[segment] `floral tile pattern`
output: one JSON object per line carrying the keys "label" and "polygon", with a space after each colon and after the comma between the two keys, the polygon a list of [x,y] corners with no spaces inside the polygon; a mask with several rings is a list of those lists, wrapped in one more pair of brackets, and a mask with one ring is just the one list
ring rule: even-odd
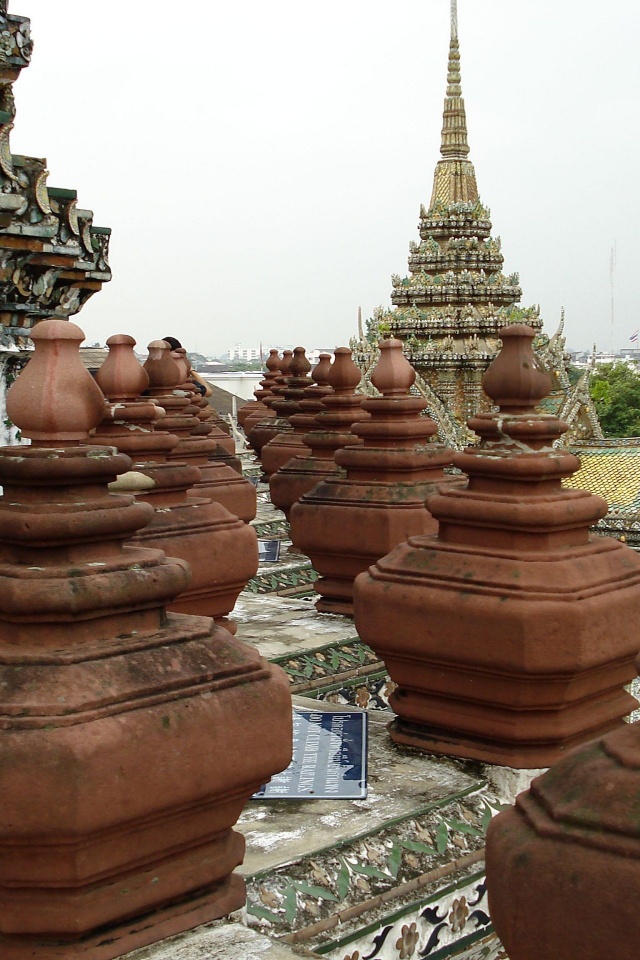
{"label": "floral tile pattern", "polygon": [[[486,935],[491,929],[487,905],[486,883],[482,877],[475,877],[470,881],[422,905],[418,906],[408,914],[392,922],[381,925],[376,931],[352,941],[347,947],[339,946],[324,954],[334,960],[406,960],[428,958],[432,960],[442,960],[456,956],[466,960],[487,958],[491,957],[490,948],[486,941]],[[470,944],[481,938],[485,941],[485,945],[477,951],[460,953],[459,949],[463,943]]]}
{"label": "floral tile pattern", "polygon": [[[338,705],[349,705],[368,711],[383,711],[393,714],[389,702],[389,697],[397,686],[389,677],[385,669],[383,671],[348,680],[340,686],[321,689],[317,693],[316,699]],[[312,696],[311,692],[307,696]]]}
{"label": "floral tile pattern", "polygon": [[341,678],[345,679],[383,669],[383,665],[374,652],[358,638],[354,638],[341,643],[326,644],[318,648],[293,655],[282,656],[273,659],[289,676],[293,692],[300,694]]}
{"label": "floral tile pattern", "polygon": [[249,580],[245,589],[250,593],[259,594],[287,592],[291,592],[298,589],[303,590],[305,586],[309,586],[319,577],[307,559],[284,565],[274,565],[270,568],[266,567],[259,570],[255,577]]}
{"label": "floral tile pattern", "polygon": [[273,539],[290,540],[290,529],[288,523],[284,516],[281,518],[258,522],[252,524],[259,539]]}
{"label": "floral tile pattern", "polygon": [[274,662],[283,668],[289,677],[292,693],[309,697],[339,706],[350,705],[365,710],[389,710],[389,697],[397,685],[389,679],[384,664],[369,647],[357,638],[345,642],[329,644],[314,650],[302,652],[296,655],[274,658]]}
{"label": "floral tile pattern", "polygon": [[[453,798],[448,798],[409,817],[387,823],[370,834],[349,840],[271,871],[248,878],[247,910],[251,920],[270,934],[280,937],[294,935],[313,950],[341,960],[358,952],[357,960],[396,960],[403,957],[437,957],[437,951],[464,937],[480,938],[490,932],[481,862],[485,830],[492,816],[502,808],[497,799],[475,788]],[[460,864],[445,880],[439,878],[439,868],[456,861]]]}

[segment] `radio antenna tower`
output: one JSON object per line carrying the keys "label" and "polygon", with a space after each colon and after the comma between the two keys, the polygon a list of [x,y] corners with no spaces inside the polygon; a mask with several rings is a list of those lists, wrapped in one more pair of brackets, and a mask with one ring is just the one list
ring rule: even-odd
{"label": "radio antenna tower", "polygon": [[615,270],[617,258],[617,240],[614,241],[610,254],[610,295],[611,317],[611,334],[610,351],[613,356],[614,350],[614,332],[615,310]]}

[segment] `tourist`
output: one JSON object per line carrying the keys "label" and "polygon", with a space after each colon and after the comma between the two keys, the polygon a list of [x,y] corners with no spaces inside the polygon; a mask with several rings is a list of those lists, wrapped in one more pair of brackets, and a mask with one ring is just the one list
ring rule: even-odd
{"label": "tourist", "polygon": [[[194,385],[201,395],[207,398],[211,397],[213,391],[211,385],[200,376],[195,370],[190,369],[189,379]],[[170,346],[172,351],[183,348],[181,342],[174,337],[169,336],[161,338]]]}

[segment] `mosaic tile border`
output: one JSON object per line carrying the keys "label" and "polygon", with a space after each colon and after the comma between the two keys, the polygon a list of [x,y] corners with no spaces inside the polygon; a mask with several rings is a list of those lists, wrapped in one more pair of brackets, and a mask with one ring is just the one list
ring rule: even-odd
{"label": "mosaic tile border", "polygon": [[275,567],[270,570],[259,571],[257,575],[250,579],[247,584],[245,590],[254,594],[262,594],[287,592],[312,585],[314,581],[318,579],[318,575],[309,561],[301,563],[287,567]]}
{"label": "mosaic tile border", "polygon": [[320,948],[319,953],[334,960],[401,960],[415,956],[432,960],[444,960],[481,939],[486,940],[487,933],[492,930],[488,909],[486,883],[483,870],[459,885],[451,885],[423,903],[411,908],[400,917],[383,924],[375,931],[364,936],[358,935],[332,945],[330,949]]}
{"label": "mosaic tile border", "polygon": [[[640,701],[640,677],[636,677],[626,688],[636,700]],[[626,718],[627,722],[634,723],[640,721],[640,702],[638,707]]]}
{"label": "mosaic tile border", "polygon": [[345,641],[328,643],[313,649],[293,654],[284,655],[273,658],[271,662],[278,664],[287,674],[292,684],[292,691],[298,694],[308,691],[337,679],[346,679],[384,668],[384,664],[371,649],[356,636]]}
{"label": "mosaic tile border", "polygon": [[[483,855],[485,830],[490,820],[504,806],[479,783],[452,797],[448,797],[407,817],[386,824],[369,834],[345,841],[283,866],[248,877],[247,913],[272,935],[301,943],[323,954],[355,936],[361,937],[383,926],[395,908],[393,920],[417,909],[416,900],[424,904],[426,897],[440,896],[439,889],[445,876],[465,872],[464,882],[469,882],[469,870],[477,869]],[[331,932],[339,928],[342,934],[340,941],[335,941]]]}
{"label": "mosaic tile border", "polygon": [[349,705],[370,712],[384,711],[392,718],[394,714],[389,702],[389,697],[397,686],[389,677],[385,669],[383,671],[350,680],[341,685],[334,685],[305,693],[305,696],[338,706]]}
{"label": "mosaic tile border", "polygon": [[290,540],[290,529],[288,521],[284,517],[272,520],[253,522],[252,525],[259,539],[273,539]]}
{"label": "mosaic tile border", "polygon": [[369,647],[357,637],[347,641],[327,644],[321,647],[293,655],[280,656],[271,660],[285,670],[290,680],[292,693],[340,706],[347,705],[370,711],[390,711],[389,697],[397,685],[388,676],[385,665]]}

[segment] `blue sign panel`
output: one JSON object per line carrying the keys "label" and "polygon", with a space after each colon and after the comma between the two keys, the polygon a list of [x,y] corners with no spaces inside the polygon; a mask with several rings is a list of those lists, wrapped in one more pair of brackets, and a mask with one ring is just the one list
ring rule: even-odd
{"label": "blue sign panel", "polygon": [[258,539],[259,562],[278,562],[280,555],[281,542],[278,540],[270,540]]}
{"label": "blue sign panel", "polygon": [[303,710],[295,710],[293,716],[293,760],[287,769],[273,778],[255,794],[255,798],[288,799],[328,799],[332,798],[355,799],[365,798],[367,794],[367,716],[365,712],[318,712]]}

